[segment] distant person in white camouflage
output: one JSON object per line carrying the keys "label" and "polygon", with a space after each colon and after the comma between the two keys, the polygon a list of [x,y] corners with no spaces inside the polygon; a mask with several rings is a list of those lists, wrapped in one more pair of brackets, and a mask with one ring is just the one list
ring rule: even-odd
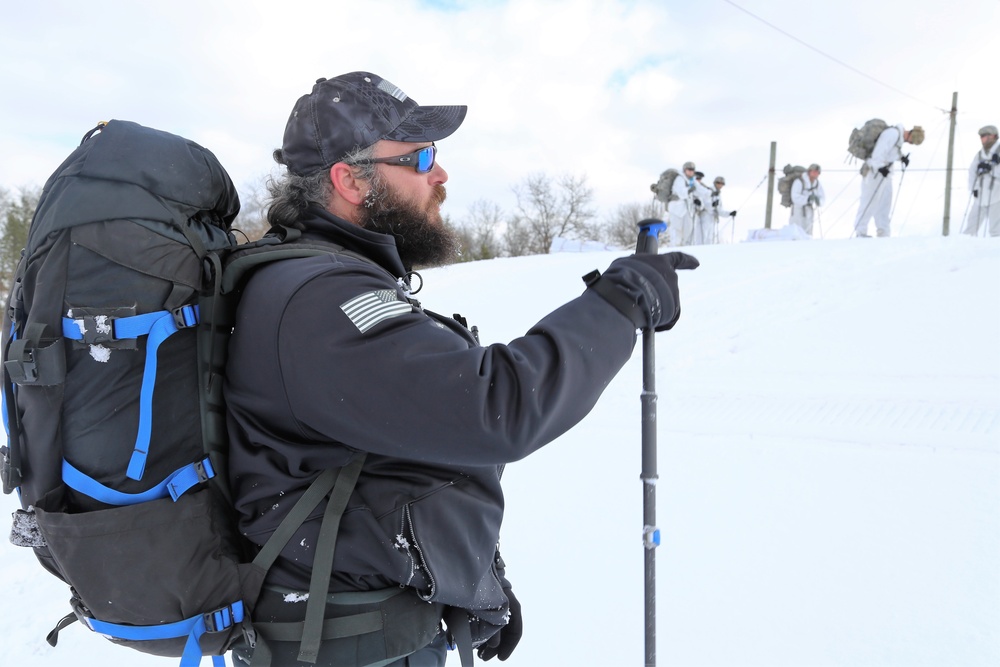
{"label": "distant person in white camouflage", "polygon": [[700,171],[695,171],[695,189],[693,197],[696,204],[694,208],[695,215],[694,220],[692,244],[699,245],[714,243],[715,217],[712,212],[711,205],[711,197],[715,191],[703,182],[704,173]]}
{"label": "distant person in white camouflage", "polygon": [[815,210],[825,204],[825,193],[819,179],[821,169],[818,164],[812,163],[800,177],[793,182],[790,195],[792,200],[791,213],[789,223],[800,227],[812,237],[813,230]]}
{"label": "distant person in white camouflage", "polygon": [[696,210],[701,204],[701,199],[696,195],[698,186],[695,177],[696,166],[694,162],[689,161],[684,163],[681,175],[674,180],[671,193],[677,197],[668,203],[667,208],[669,215],[669,225],[668,229],[670,245],[675,247],[690,245],[694,242],[694,230],[696,215]]}
{"label": "distant person in white camouflage", "polygon": [[969,188],[972,199],[963,233],[975,236],[979,234],[981,224],[987,226],[990,237],[1000,236],[1000,163],[1000,145],[997,141],[998,137],[997,126],[987,125],[978,130],[983,148],[975,154],[969,169]]}
{"label": "distant person in white camouflage", "polygon": [[736,212],[725,210],[721,203],[721,191],[726,182],[723,176],[717,176],[713,182],[713,186],[708,192],[707,204],[699,217],[696,235],[696,243],[700,242],[706,244],[718,243],[718,226],[721,217],[730,217],[735,219]]}
{"label": "distant person in white camouflage", "polygon": [[920,126],[915,126],[910,130],[905,130],[904,125],[888,126],[879,136],[870,157],[866,159],[861,169],[861,173],[863,177],[861,197],[854,227],[854,235],[861,238],[868,238],[868,223],[874,218],[877,237],[890,237],[890,220],[892,200],[892,170],[894,162],[899,161],[906,167],[909,163],[909,155],[903,155],[901,150],[904,142],[916,145],[923,143],[925,132]]}

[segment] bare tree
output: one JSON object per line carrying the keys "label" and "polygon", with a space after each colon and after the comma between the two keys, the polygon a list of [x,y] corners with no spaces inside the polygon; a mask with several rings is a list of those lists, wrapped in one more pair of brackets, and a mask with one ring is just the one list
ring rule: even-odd
{"label": "bare tree", "polygon": [[17,195],[13,195],[7,190],[0,188],[0,286],[0,299],[5,305],[7,296],[22,251],[27,243],[28,231],[42,192],[42,188],[22,186],[18,190]]}
{"label": "bare tree", "polygon": [[529,238],[529,253],[534,254],[547,254],[555,237],[576,238],[585,237],[588,225],[596,214],[592,207],[593,191],[587,184],[585,176],[562,175],[554,181],[544,173],[528,175],[522,183],[512,188],[517,200],[517,210],[513,218],[527,231]]}
{"label": "bare tree", "polygon": [[620,205],[612,214],[605,219],[599,228],[599,240],[609,244],[624,248],[634,247],[638,233],[638,222],[650,218],[662,219],[662,214],[658,203],[654,201],[643,203],[629,203]]}
{"label": "bare tree", "polygon": [[533,254],[532,247],[531,233],[524,221],[516,217],[509,219],[503,233],[503,240],[504,254],[509,257],[515,257]]}
{"label": "bare tree", "polygon": [[267,174],[263,174],[256,179],[245,183],[240,194],[241,209],[232,225],[233,229],[243,233],[250,241],[258,239],[266,233],[270,227],[267,218],[267,210],[268,198],[267,181],[271,177]]}
{"label": "bare tree", "polygon": [[502,251],[502,245],[500,241],[498,232],[504,225],[504,216],[502,210],[496,203],[483,199],[473,202],[458,229],[461,256],[459,261],[473,261],[498,257]]}

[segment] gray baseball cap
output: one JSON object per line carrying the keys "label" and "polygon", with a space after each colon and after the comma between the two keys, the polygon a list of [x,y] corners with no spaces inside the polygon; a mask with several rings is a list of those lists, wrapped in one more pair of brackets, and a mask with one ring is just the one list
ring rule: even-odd
{"label": "gray baseball cap", "polygon": [[983,127],[979,131],[979,135],[982,136],[993,135],[997,135],[998,133],[997,127],[993,125],[988,125]]}
{"label": "gray baseball cap", "polygon": [[382,139],[407,142],[431,142],[441,140],[452,134],[463,123],[468,106],[421,106],[396,86],[375,74],[359,71],[341,75],[331,79],[321,78],[317,80],[311,92],[298,99],[287,122],[282,143],[282,153],[286,166],[293,174],[306,175],[328,168],[352,152],[370,146]]}

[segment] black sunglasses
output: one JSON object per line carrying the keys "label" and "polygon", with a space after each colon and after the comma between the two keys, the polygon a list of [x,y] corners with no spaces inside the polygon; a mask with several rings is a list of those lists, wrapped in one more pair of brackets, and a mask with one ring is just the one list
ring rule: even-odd
{"label": "black sunglasses", "polygon": [[432,145],[419,149],[411,153],[397,156],[359,160],[352,164],[362,164],[381,163],[400,166],[406,166],[413,167],[419,173],[427,173],[431,171],[435,165],[436,151],[436,147],[433,143]]}

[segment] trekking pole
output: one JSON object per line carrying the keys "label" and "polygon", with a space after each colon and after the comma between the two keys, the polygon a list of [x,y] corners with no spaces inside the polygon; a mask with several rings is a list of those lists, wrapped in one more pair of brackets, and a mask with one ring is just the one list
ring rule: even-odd
{"label": "trekking pole", "polygon": [[[643,362],[641,404],[641,433],[643,501],[644,591],[645,613],[645,667],[655,667],[656,662],[655,563],[655,549],[660,543],[660,533],[656,523],[656,502],[655,486],[657,478],[657,418],[655,379],[655,333],[652,327],[643,330],[642,337]],[[635,254],[658,254],[658,235],[665,230],[665,222],[654,219],[647,219],[638,223],[639,231]]]}
{"label": "trekking pole", "polygon": [[905,165],[901,171],[900,181],[897,190],[896,195],[890,214],[889,219],[891,224],[896,206],[901,192],[901,188],[907,169]]}
{"label": "trekking pole", "polygon": [[[967,206],[962,218],[963,222],[963,233],[970,227],[968,219],[968,213],[971,206],[971,202],[974,196],[972,191],[970,193],[967,202]],[[978,235],[978,226],[975,231]]]}
{"label": "trekking pole", "polygon": [[[990,210],[992,203],[992,194],[995,181],[995,174],[991,173],[990,187],[986,194],[987,202],[985,213],[986,224],[984,226],[984,232],[983,234],[984,238],[988,237],[992,234],[990,228],[993,223],[990,217]],[[980,202],[979,213],[979,218],[977,221],[977,236],[978,234],[978,228],[982,221],[984,216],[982,214],[983,208]]]}
{"label": "trekking pole", "polygon": [[[854,230],[852,234],[852,237],[858,234],[858,223],[865,219],[867,227],[867,222],[865,216],[868,210],[876,197],[887,177],[883,176],[872,193],[860,216],[856,218]],[[891,213],[890,215],[890,222],[891,220]]]}

